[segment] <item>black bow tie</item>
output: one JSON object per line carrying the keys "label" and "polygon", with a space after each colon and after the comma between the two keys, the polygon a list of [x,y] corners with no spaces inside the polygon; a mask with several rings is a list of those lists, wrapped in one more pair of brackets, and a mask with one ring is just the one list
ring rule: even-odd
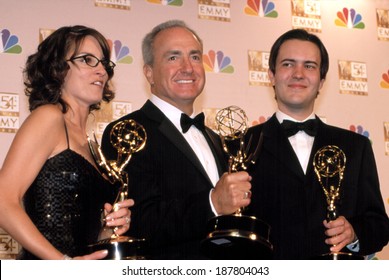
{"label": "black bow tie", "polygon": [[289,137],[295,135],[297,132],[302,130],[306,133],[311,136],[315,136],[317,132],[317,123],[316,119],[311,119],[304,122],[296,122],[288,120],[284,120],[281,124],[288,138]]}
{"label": "black bow tie", "polygon": [[200,113],[194,118],[193,119],[189,117],[189,116],[185,114],[181,114],[181,117],[180,122],[183,133],[186,133],[192,125],[195,125],[201,131],[205,129],[204,120],[205,118],[204,113]]}

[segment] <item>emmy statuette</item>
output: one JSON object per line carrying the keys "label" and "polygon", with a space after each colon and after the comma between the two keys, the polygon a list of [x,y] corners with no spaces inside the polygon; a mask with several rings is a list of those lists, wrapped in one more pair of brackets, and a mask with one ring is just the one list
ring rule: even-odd
{"label": "emmy statuette", "polygon": [[[327,221],[331,221],[336,219],[339,217],[337,208],[337,204],[340,198],[340,189],[346,164],[346,157],[343,151],[335,145],[327,145],[317,151],[314,157],[313,164],[316,175],[326,197],[327,207]],[[364,257],[353,253],[339,252],[331,252],[318,256],[314,257],[314,259],[329,260],[363,260]]]}
{"label": "emmy statuette", "polygon": [[[143,149],[146,143],[147,136],[144,127],[132,120],[124,120],[114,125],[110,132],[110,140],[112,145],[117,151],[117,160],[106,160],[95,137],[94,141],[88,137],[88,145],[96,163],[101,173],[113,184],[119,183],[119,191],[113,205],[113,211],[119,210],[116,204],[128,198],[128,174],[123,170],[128,164],[133,154]],[[147,244],[146,240],[141,238],[140,239],[126,236],[119,236],[115,233],[115,229],[104,225],[100,233],[98,242],[88,246],[88,251],[93,252],[99,250],[108,250],[108,256],[104,259],[114,260],[145,259]],[[108,234],[111,238],[103,238]]]}
{"label": "emmy statuette", "polygon": [[[244,209],[238,209],[234,214],[215,216],[208,221],[207,228],[207,236],[201,243],[201,247],[204,253],[211,258],[216,259],[272,259],[272,244],[269,242],[270,226],[261,220],[253,216],[248,216],[243,214]],[[229,173],[246,170],[249,164],[253,164],[258,157],[262,143],[262,136],[252,154],[246,154],[250,150],[251,142],[251,137],[246,145],[244,142],[244,137],[247,131],[247,126],[248,120],[244,111],[236,106],[230,106],[219,111],[216,116],[216,121],[217,129],[223,145],[223,148],[229,157]]]}

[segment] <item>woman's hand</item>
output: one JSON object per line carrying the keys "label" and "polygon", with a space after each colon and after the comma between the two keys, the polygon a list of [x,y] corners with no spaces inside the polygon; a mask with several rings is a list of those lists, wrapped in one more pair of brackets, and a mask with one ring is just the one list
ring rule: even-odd
{"label": "woman's hand", "polygon": [[108,252],[107,250],[100,250],[87,255],[74,257],[75,258],[71,258],[66,255],[65,254],[63,260],[97,260],[105,258],[107,256]]}
{"label": "woman's hand", "polygon": [[128,230],[130,226],[131,216],[131,212],[128,208],[134,205],[134,200],[132,199],[126,199],[122,201],[118,203],[117,203],[115,207],[118,210],[112,211],[113,207],[111,204],[107,203],[104,205],[105,213],[109,213],[105,216],[106,223],[106,226],[113,228],[116,235],[121,235],[128,231]]}

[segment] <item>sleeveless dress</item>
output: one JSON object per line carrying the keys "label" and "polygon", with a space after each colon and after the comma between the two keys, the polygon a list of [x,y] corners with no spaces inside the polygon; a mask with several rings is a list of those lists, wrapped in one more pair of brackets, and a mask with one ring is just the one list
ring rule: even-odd
{"label": "sleeveless dress", "polygon": [[[113,203],[114,201],[117,189],[102,177],[101,175],[92,164],[82,156],[70,149],[67,129],[65,123],[65,128],[68,148],[62,152],[47,160],[35,180],[26,193],[24,197],[24,206],[27,213],[39,230],[48,240],[55,247],[61,252],[72,257],[87,254],[87,245],[95,243],[97,240],[99,232],[102,226],[101,221],[101,215],[103,211],[105,202]],[[19,255],[18,259],[38,259],[36,256],[24,249],[22,249]]]}

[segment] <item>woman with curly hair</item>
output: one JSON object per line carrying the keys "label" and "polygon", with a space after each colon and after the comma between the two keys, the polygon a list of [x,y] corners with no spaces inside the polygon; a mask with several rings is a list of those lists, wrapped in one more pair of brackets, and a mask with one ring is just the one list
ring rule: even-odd
{"label": "woman with curly hair", "polygon": [[110,82],[114,73],[113,69],[115,65],[110,59],[110,48],[107,41],[101,33],[94,29],[83,26],[69,26],[57,29],[39,45],[37,52],[28,57],[24,71],[25,92],[29,99],[30,114],[19,129],[9,150],[0,173],[0,227],[7,231],[23,247],[19,259],[68,259],[72,257],[76,259],[101,259],[107,256],[106,250],[88,253],[87,245],[96,242],[101,228],[101,215],[105,214],[106,225],[117,228],[116,234],[120,235],[128,230],[131,213],[128,208],[133,205],[133,200],[129,199],[120,202],[120,210],[111,212],[112,205],[105,202],[115,200],[115,188],[100,175],[88,146],[86,132],[88,115],[91,111],[99,109],[101,101],[109,102],[115,97]]}

